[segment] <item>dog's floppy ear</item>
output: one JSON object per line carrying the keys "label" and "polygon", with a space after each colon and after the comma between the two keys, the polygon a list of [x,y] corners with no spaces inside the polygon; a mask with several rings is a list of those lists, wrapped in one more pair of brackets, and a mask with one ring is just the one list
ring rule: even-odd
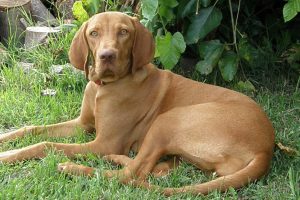
{"label": "dog's floppy ear", "polygon": [[69,52],[69,59],[72,65],[78,69],[86,71],[85,72],[87,78],[88,75],[88,71],[89,71],[88,67],[89,63],[88,61],[89,55],[89,47],[86,38],[86,31],[88,23],[89,22],[84,22],[86,23],[83,23],[79,30],[77,32],[72,41]]}
{"label": "dog's floppy ear", "polygon": [[132,52],[132,73],[133,73],[141,67],[151,62],[154,56],[155,44],[151,33],[139,22],[138,18],[134,17],[133,16],[133,21],[135,28],[135,35]]}

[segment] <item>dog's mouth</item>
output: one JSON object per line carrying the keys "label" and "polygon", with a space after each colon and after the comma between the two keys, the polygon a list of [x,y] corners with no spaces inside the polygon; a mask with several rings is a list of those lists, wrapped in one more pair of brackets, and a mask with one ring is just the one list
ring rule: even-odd
{"label": "dog's mouth", "polygon": [[118,79],[118,77],[112,70],[108,69],[101,71],[103,70],[99,70],[99,72],[93,68],[92,67],[91,72],[89,75],[89,80],[94,82],[99,85],[106,85],[104,84],[113,82]]}
{"label": "dog's mouth", "polygon": [[113,71],[112,73],[112,71],[108,69],[106,70],[102,73],[101,73],[99,77],[102,78],[108,78],[116,76],[115,75]]}
{"label": "dog's mouth", "polygon": [[[130,62],[129,60],[125,68],[123,66],[124,70],[116,70],[117,67],[115,66],[116,62],[100,62],[102,61],[98,62],[98,66],[96,62],[95,65],[91,66],[89,73],[89,80],[94,82],[97,83],[110,83],[115,81],[125,76],[128,72]],[[99,84],[102,85],[104,84]]]}
{"label": "dog's mouth", "polygon": [[106,70],[102,72],[102,71],[98,74],[98,78],[102,81],[107,82],[111,82],[115,80],[116,79],[116,75],[115,74],[112,70],[108,69],[106,69]]}
{"label": "dog's mouth", "polygon": [[97,83],[106,83],[114,81],[116,78],[116,77],[115,73],[111,70],[109,69],[103,70],[95,68],[95,66],[91,66],[89,70],[88,79],[98,84],[98,85],[103,85]]}

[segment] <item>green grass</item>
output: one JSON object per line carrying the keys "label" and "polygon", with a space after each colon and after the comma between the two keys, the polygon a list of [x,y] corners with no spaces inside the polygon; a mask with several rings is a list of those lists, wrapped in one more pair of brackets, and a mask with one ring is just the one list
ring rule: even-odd
{"label": "green grass", "polygon": [[[17,128],[27,125],[37,125],[55,123],[68,120],[78,116],[83,92],[86,82],[82,74],[75,74],[70,70],[61,75],[54,75],[49,72],[49,67],[53,64],[62,64],[67,62],[67,49],[73,34],[51,41],[49,45],[31,51],[27,51],[10,46],[8,49],[10,56],[0,68],[0,132],[4,132],[10,129]],[[108,180],[102,177],[71,177],[57,172],[56,168],[58,163],[70,160],[57,152],[49,151],[49,155],[45,159],[21,162],[13,165],[5,164],[0,164],[0,199],[114,199],[165,199],[160,193],[119,184],[116,180]],[[221,193],[216,191],[204,197],[185,194],[173,196],[171,199],[290,199],[299,199],[300,161],[299,156],[289,156],[276,147],[270,172],[266,177],[239,190],[232,189],[225,193]],[[300,150],[300,93],[295,93],[295,86],[287,86],[288,90],[283,87],[279,90],[270,91],[266,88],[262,88],[253,96],[265,110],[272,121],[276,130],[276,143],[280,142],[287,146]],[[187,163],[183,163],[180,167],[173,172],[167,177],[157,179],[150,177],[151,182],[165,187],[170,186],[175,187],[207,181],[213,178],[205,175]],[[78,131],[77,136],[70,138],[59,138],[48,139],[41,136],[31,136],[0,144],[0,151],[22,147],[45,140],[69,143],[73,142],[78,143],[92,140],[93,136]],[[99,170],[117,168],[93,155],[89,155],[85,158],[79,156],[71,161],[98,168]],[[36,70],[29,74],[24,73],[17,66],[16,62],[23,60],[35,63]],[[57,95],[50,97],[41,95],[41,91],[47,88],[56,89]],[[284,85],[283,81],[278,83],[274,79],[274,84]]]}

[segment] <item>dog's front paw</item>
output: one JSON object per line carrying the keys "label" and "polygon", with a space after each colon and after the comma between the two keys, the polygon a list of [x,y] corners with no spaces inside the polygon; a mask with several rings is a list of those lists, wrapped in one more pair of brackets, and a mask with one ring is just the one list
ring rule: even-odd
{"label": "dog's front paw", "polygon": [[77,163],[70,162],[66,162],[64,163],[60,163],[57,168],[60,172],[68,174],[77,176],[81,175],[92,176],[94,175],[94,169],[90,167],[85,166],[76,164]]}
{"label": "dog's front paw", "polygon": [[16,161],[17,155],[22,151],[19,149],[15,149],[17,150],[11,150],[3,152],[0,153],[0,162],[3,163],[7,163]]}
{"label": "dog's front paw", "polygon": [[72,162],[66,162],[64,163],[59,163],[57,169],[60,172],[71,174],[72,174],[77,171],[78,171],[79,167],[80,166]]}
{"label": "dog's front paw", "polygon": [[0,144],[5,142],[9,140],[10,140],[11,136],[12,138],[12,133],[0,133]]}

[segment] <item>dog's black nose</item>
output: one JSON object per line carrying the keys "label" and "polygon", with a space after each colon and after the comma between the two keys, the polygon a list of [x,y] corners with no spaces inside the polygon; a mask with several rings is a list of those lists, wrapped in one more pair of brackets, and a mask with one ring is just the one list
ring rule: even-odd
{"label": "dog's black nose", "polygon": [[101,51],[99,57],[100,55],[100,59],[104,61],[111,61],[116,58],[116,54],[113,50],[109,49],[105,49]]}

